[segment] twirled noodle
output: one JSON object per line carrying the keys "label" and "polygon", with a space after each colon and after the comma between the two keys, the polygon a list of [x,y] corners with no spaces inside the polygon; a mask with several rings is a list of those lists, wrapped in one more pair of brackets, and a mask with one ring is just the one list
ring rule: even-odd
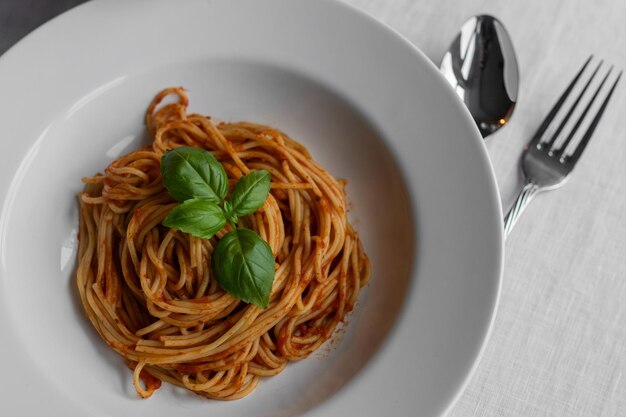
{"label": "twirled noodle", "polygon": [[[106,343],[126,360],[133,373],[134,386],[141,397],[149,397],[164,380],[213,399],[237,399],[248,395],[256,386],[260,378],[279,374],[288,362],[305,358],[327,340],[355,304],[360,290],[369,278],[370,266],[358,236],[347,219],[344,185],[313,160],[305,148],[283,133],[271,127],[244,122],[213,124],[210,117],[186,113],[189,99],[182,88],[168,88],[158,93],[147,110],[146,125],[154,137],[153,143],[116,159],[100,174],[84,179],[86,189],[79,195],[80,209],[79,246],[76,280],[86,315]],[[161,222],[178,202],[172,199],[164,188],[160,174],[160,158],[168,150],[180,146],[191,146],[209,150],[225,166],[231,190],[237,180],[252,170],[265,169],[271,173],[271,193],[263,206],[254,214],[240,219],[238,225],[255,230],[270,246],[276,259],[276,272],[268,309],[239,301],[222,290],[211,274],[211,256],[217,241],[231,230],[226,226],[209,241],[161,226]],[[168,94],[177,97],[173,104],[160,104]]]}

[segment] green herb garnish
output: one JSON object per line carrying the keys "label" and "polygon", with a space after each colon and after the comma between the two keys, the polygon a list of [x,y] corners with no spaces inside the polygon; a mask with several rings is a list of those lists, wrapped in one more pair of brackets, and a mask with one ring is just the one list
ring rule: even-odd
{"label": "green herb garnish", "polygon": [[270,173],[264,170],[254,171],[244,176],[237,182],[229,199],[225,199],[228,189],[228,180],[223,166],[207,151],[190,147],[180,147],[166,153],[161,159],[161,173],[164,185],[171,196],[182,203],[174,208],[162,222],[164,226],[185,232],[199,238],[210,239],[229,222],[234,229],[219,240],[213,254],[211,267],[214,275],[221,287],[228,293],[241,300],[266,308],[269,303],[269,298],[275,273],[275,261],[270,246],[255,231],[235,226],[239,218],[256,212],[263,204],[269,195],[270,185]]}
{"label": "green herb garnish", "polygon": [[180,147],[166,153],[161,159],[161,173],[164,185],[172,197],[179,201],[183,202],[189,199],[201,199],[210,201],[217,204],[223,201],[228,190],[228,180],[222,164],[209,152],[200,149],[188,147]]}
{"label": "green herb garnish", "polygon": [[210,239],[216,233],[224,227],[226,223],[226,218],[222,209],[216,204],[210,201],[196,198],[185,201],[181,204],[175,207],[163,221],[162,225],[185,232],[199,238]]}
{"label": "green herb garnish", "polygon": [[264,203],[269,193],[270,187],[270,176],[269,172],[265,170],[254,171],[241,178],[234,188],[230,200],[230,205],[232,205],[232,212],[235,216],[240,217],[256,212]]}
{"label": "green herb garnish", "polygon": [[255,232],[249,229],[238,228],[224,236],[219,242],[214,251],[212,261],[212,268],[216,277],[224,277],[218,280],[222,288],[227,292],[244,301],[255,304],[263,308],[267,308],[269,301],[269,295],[271,290],[275,272],[273,255],[270,246]]}

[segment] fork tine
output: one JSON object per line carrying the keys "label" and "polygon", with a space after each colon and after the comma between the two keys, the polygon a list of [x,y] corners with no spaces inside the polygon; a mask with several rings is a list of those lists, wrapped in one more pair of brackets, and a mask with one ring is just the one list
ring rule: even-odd
{"label": "fork tine", "polygon": [[533,138],[530,142],[528,146],[537,146],[539,142],[545,131],[554,118],[573,88],[593,57],[592,54],[587,60],[574,78],[558,100],[552,108],[538,129]]}
{"label": "fork tine", "polygon": [[602,65],[603,61],[601,60],[586,83],[573,104],[570,107],[570,108],[556,130],[549,141],[542,145],[551,150],[557,138],[577,107],[599,70]]}
{"label": "fork tine", "polygon": [[[560,157],[562,157],[567,147],[571,141],[573,137],[579,128],[596,99],[600,91],[606,82],[613,69],[612,65],[611,67],[602,80],[600,84],[597,88],[591,99],[581,114],[565,140],[561,145],[559,149],[553,152]],[[582,96],[582,93],[579,97],[579,100]]]}
{"label": "fork tine", "polygon": [[570,157],[566,157],[565,162],[569,163],[573,166],[577,162],[591,138],[593,133],[599,122],[622,75],[623,71],[620,71],[616,79],[608,93],[604,101],[595,116],[587,130],[573,153]]}

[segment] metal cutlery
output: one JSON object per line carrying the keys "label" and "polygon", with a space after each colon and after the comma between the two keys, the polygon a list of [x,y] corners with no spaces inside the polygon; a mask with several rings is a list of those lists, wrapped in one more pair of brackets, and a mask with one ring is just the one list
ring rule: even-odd
{"label": "metal cutlery", "polygon": [[[519,217],[536,194],[542,191],[555,189],[561,186],[569,176],[589,142],[601,118],[622,75],[622,71],[617,75],[600,106],[590,114],[590,111],[612,72],[612,67],[608,70],[593,93],[587,93],[592,82],[603,65],[602,61],[597,65],[573,102],[567,107],[563,107],[570,94],[578,84],[585,70],[590,64],[592,56],[584,64],[548,114],[525,149],[522,158],[522,167],[526,182],[512,207],[505,218],[504,225],[505,236],[508,236]],[[588,126],[576,144],[571,142],[578,132],[582,132],[581,126],[585,122],[589,122]],[[571,118],[581,104],[585,106],[576,119]],[[574,123],[567,134],[563,139],[564,128],[568,126],[568,122]],[[565,114],[558,123],[556,117],[562,108]],[[590,122],[588,116],[593,117]],[[591,98],[585,98],[590,94]]]}
{"label": "metal cutlery", "polygon": [[511,117],[517,101],[519,81],[519,74],[516,56],[512,41],[503,24],[491,15],[476,15],[466,21],[442,58],[440,70],[455,90],[470,112],[484,138],[504,126]]}

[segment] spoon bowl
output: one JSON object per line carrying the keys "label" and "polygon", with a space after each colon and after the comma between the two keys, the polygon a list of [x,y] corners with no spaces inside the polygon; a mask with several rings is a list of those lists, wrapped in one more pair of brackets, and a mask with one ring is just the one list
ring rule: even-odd
{"label": "spoon bowl", "polygon": [[517,100],[519,81],[518,65],[512,42],[504,26],[498,19],[488,15],[478,15],[470,18],[463,24],[460,31],[443,57],[440,67],[441,71],[463,101],[474,119],[484,139],[506,124],[511,117]]}

